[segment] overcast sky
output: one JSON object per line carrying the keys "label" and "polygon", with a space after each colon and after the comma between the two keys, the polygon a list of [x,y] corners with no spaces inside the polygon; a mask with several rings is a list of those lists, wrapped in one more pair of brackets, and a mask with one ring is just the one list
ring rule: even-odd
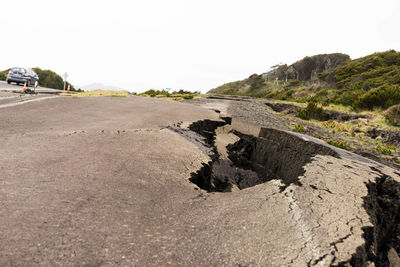
{"label": "overcast sky", "polygon": [[224,83],[245,78],[252,74],[265,72],[273,65],[282,62],[290,64],[304,57],[316,54],[338,52],[349,54],[354,59],[371,53],[391,49],[400,50],[400,1],[396,0],[334,0],[286,0],[272,1],[244,0],[240,1],[230,0],[136,0],[91,1],[19,0],[1,2],[0,19],[1,32],[0,43],[0,70],[14,66],[37,67],[53,70],[60,74],[68,72],[70,82],[75,85],[86,85],[94,82],[117,86],[137,92],[152,88],[158,89],[165,88],[207,91]]}

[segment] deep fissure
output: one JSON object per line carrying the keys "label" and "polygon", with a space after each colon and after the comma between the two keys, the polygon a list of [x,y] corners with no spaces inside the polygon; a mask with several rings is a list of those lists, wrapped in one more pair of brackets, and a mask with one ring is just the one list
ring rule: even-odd
{"label": "deep fissure", "polygon": [[228,192],[248,188],[275,179],[281,180],[284,185],[281,190],[291,184],[302,185],[298,177],[304,174],[304,166],[311,161],[313,156],[320,154],[325,155],[338,156],[336,152],[327,146],[308,141],[300,137],[287,132],[274,129],[262,128],[258,137],[244,134],[235,130],[231,130],[232,134],[236,135],[239,139],[236,143],[230,144],[226,147],[228,156],[228,159],[222,159],[215,145],[216,129],[232,123],[230,118],[223,118],[225,121],[220,121],[204,120],[195,122],[189,126],[189,129],[203,136],[207,145],[211,147],[214,153],[211,157],[212,160],[206,164],[199,170],[191,175],[190,181],[196,184],[201,188],[210,192]]}
{"label": "deep fissure", "polygon": [[378,267],[383,267],[396,266],[395,263],[399,261],[399,256],[388,253],[391,249],[395,250],[396,254],[400,253],[400,183],[389,176],[384,174],[376,168],[372,167],[370,169],[380,174],[375,182],[369,182],[365,184],[368,190],[368,195],[363,198],[363,206],[368,214],[371,222],[374,226],[366,227],[362,227],[365,244],[357,248],[356,253],[353,254],[351,259],[347,262],[340,263],[338,266],[345,266],[348,262],[353,266],[366,266],[368,262],[373,262]]}
{"label": "deep fissure", "polygon": [[[291,184],[302,185],[298,178],[304,174],[304,166],[311,161],[312,157],[318,154],[339,157],[336,151],[327,146],[312,142],[291,133],[274,129],[262,128],[258,137],[247,135],[233,130],[230,132],[237,136],[239,140],[227,146],[228,159],[222,159],[215,145],[216,130],[231,123],[230,118],[225,118],[224,121],[205,120],[196,122],[190,125],[189,129],[203,136],[207,145],[213,152],[211,161],[203,165],[201,169],[191,175],[190,181],[209,192],[229,192],[235,189],[243,189],[278,178],[285,185],[282,189]],[[400,250],[400,183],[389,176],[382,173],[378,168],[370,167],[372,171],[379,175],[376,181],[365,183],[369,193],[363,200],[363,206],[368,214],[373,226],[363,228],[365,243],[356,249],[350,260],[337,264],[337,266],[365,266],[372,262],[377,266],[394,266],[393,262],[400,261],[398,254]],[[342,242],[347,236],[335,243]],[[319,188],[310,185],[314,190]]]}

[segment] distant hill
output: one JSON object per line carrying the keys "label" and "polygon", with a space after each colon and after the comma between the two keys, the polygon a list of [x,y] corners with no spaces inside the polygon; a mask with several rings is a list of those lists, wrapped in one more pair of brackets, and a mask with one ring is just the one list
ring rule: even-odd
{"label": "distant hill", "polygon": [[318,55],[305,58],[290,65],[278,65],[271,67],[271,71],[261,74],[254,74],[243,80],[227,83],[209,91],[209,93],[253,96],[303,102],[318,102],[326,105],[331,103],[351,106],[355,109],[367,109],[371,110],[377,107],[384,108],[400,103],[400,53],[393,50],[375,53],[352,61],[348,55],[338,53]]}
{"label": "distant hill", "polygon": [[108,90],[123,91],[127,90],[116,86],[106,85],[105,85],[101,83],[92,83],[84,86],[78,86],[79,88],[84,90],[87,91],[95,90],[99,89]]}

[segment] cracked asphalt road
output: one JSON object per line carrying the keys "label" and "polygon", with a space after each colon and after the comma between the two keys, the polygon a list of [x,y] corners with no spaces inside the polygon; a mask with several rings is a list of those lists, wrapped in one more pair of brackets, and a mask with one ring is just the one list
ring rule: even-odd
{"label": "cracked asphalt road", "polygon": [[372,163],[359,162],[353,159],[318,155],[304,167],[305,173],[299,179],[303,186],[291,185],[281,192],[282,182],[276,180],[231,193],[207,193],[188,181],[190,174],[201,168],[202,164],[210,160],[198,147],[177,133],[165,128],[181,121],[185,124],[204,119],[218,120],[218,113],[198,106],[156,99],[130,96],[126,98],[82,98],[62,97],[1,109],[0,117],[0,266],[68,265],[107,266],[121,265],[128,266],[298,266],[335,264],[349,260],[358,247],[364,244],[361,227],[373,225],[362,206],[362,198],[369,192],[364,184],[380,175],[370,168],[371,163],[382,172],[399,180],[393,169]]}

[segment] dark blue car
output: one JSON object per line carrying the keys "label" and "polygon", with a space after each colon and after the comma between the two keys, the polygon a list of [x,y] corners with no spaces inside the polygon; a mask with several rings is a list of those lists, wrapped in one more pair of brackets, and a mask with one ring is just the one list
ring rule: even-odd
{"label": "dark blue car", "polygon": [[39,77],[38,76],[32,69],[28,68],[28,69],[18,67],[14,67],[10,69],[10,70],[7,77],[7,82],[9,85],[12,81],[13,82],[19,85],[19,84],[23,84],[26,82],[28,86],[32,86],[36,87],[38,84]]}

